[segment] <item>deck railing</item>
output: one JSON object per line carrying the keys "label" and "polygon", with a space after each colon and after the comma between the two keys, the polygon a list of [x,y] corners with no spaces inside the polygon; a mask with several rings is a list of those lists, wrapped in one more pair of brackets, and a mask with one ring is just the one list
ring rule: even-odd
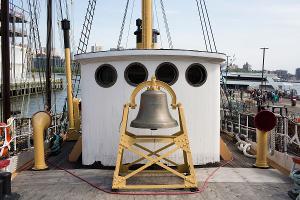
{"label": "deck railing", "polygon": [[[9,149],[9,156],[12,156],[22,151],[25,151],[31,149],[33,145],[33,130],[31,124],[31,118],[11,118],[6,125],[0,125],[0,148],[0,152],[2,152],[1,150],[7,148]],[[60,122],[61,114],[57,114],[57,115],[52,116],[52,126],[48,128],[48,129],[45,136],[45,141],[48,141],[51,136],[53,133],[57,133],[60,128],[61,124]]]}
{"label": "deck railing", "polygon": [[[276,114],[277,120],[277,124],[272,132],[269,137],[269,141],[270,147],[279,152],[286,153],[293,155],[300,156],[300,123],[296,123],[291,119],[287,117]],[[228,110],[221,109],[221,130],[234,134],[238,134],[239,136],[244,138],[249,141],[256,142],[256,130],[254,126],[254,114],[250,113],[232,113]]]}

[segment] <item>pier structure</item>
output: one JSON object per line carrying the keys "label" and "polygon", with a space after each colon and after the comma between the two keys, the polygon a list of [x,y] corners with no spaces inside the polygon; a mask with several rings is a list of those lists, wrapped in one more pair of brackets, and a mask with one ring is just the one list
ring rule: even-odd
{"label": "pier structure", "polygon": [[[32,80],[32,81],[23,82],[19,82],[11,83],[10,88],[10,95],[11,97],[15,97],[27,95],[32,94],[39,94],[44,92],[45,82],[45,80],[40,81],[36,81]],[[62,90],[63,88],[63,79],[61,78],[53,80],[52,81],[52,90]],[[2,94],[0,91],[0,99],[2,99]],[[0,85],[1,88],[3,86],[1,85]]]}

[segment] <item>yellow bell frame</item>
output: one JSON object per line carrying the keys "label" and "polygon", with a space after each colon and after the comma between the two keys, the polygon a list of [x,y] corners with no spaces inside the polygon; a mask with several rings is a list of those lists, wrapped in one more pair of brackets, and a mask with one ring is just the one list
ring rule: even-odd
{"label": "yellow bell frame", "polygon": [[[124,105],[122,121],[120,129],[120,141],[118,149],[116,164],[113,179],[112,189],[116,190],[119,189],[149,189],[172,188],[184,188],[197,189],[197,181],[190,148],[183,106],[179,103],[177,103],[176,95],[172,88],[167,84],[156,80],[154,76],[150,81],[144,82],[138,85],[132,93],[130,99],[130,103]],[[172,97],[172,103],[171,105],[173,109],[178,109],[179,119],[180,131],[171,135],[136,135],[127,131],[127,127],[129,108],[134,109],[136,108],[135,100],[138,93],[145,88],[152,90],[160,90],[160,88],[164,88]],[[155,172],[153,173],[162,172],[168,172],[182,179],[184,182],[177,184],[144,185],[131,185],[127,184],[127,180],[142,172]],[[125,164],[122,162],[123,156],[125,150],[126,150],[139,156],[140,158],[130,163]],[[179,164],[167,158],[179,150],[182,150],[184,164]],[[152,150],[142,145],[145,143],[155,143],[153,142],[164,144],[164,146],[156,150]],[[137,169],[133,171],[129,168],[145,160],[147,160],[147,162]],[[162,170],[148,170],[146,169],[153,165],[157,165],[164,169]],[[164,163],[168,163],[173,166],[171,167]],[[162,155],[158,154],[163,151],[165,151]]]}

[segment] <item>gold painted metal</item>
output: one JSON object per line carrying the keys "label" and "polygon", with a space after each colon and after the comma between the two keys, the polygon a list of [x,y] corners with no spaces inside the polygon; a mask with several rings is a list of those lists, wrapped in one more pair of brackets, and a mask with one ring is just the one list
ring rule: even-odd
{"label": "gold painted metal", "polygon": [[152,45],[152,49],[159,49],[160,47],[158,43],[153,43]]}
{"label": "gold painted metal", "polygon": [[150,87],[147,89],[156,90],[160,90],[158,89],[163,88],[170,94],[172,102],[172,104],[171,105],[173,109],[176,109],[177,107],[177,98],[175,93],[171,87],[166,83],[158,80],[157,81],[155,77],[153,77],[152,76],[151,81],[146,81],[141,83],[135,88],[130,97],[130,99],[129,106],[133,109],[135,109],[137,105],[135,100],[138,93],[142,90],[147,87]]}
{"label": "gold painted metal", "polygon": [[70,154],[69,155],[69,159],[67,159],[71,162],[75,162],[78,161],[79,158],[82,153],[82,136],[80,136],[73,147],[73,148]]}
{"label": "gold painted metal", "polygon": [[152,12],[152,0],[142,0],[142,33],[143,49],[152,49],[152,43],[153,37],[152,39],[153,32],[152,27],[153,29]]}
{"label": "gold painted metal", "polygon": [[[197,181],[190,148],[186,123],[183,106],[177,102],[175,93],[170,86],[163,82],[156,80],[154,76],[151,81],[144,82],[138,85],[131,94],[130,103],[124,105],[123,112],[122,121],[120,129],[120,139],[116,163],[113,180],[112,189],[149,189],[172,188],[197,188]],[[150,90],[159,90],[162,88],[169,92],[172,98],[172,108],[178,110],[180,131],[171,135],[136,135],[127,131],[129,109],[136,109],[135,99],[138,92],[147,87]],[[136,176],[141,172],[154,173],[162,172],[165,173],[170,173],[183,180],[182,183],[178,184],[148,185],[131,185],[127,183],[128,179]],[[140,158],[130,163],[124,164],[123,161],[123,155],[125,151],[128,151],[140,157]],[[169,157],[179,150],[181,150],[183,154],[183,163],[179,164],[171,160]],[[142,144],[147,143],[154,143],[158,144],[162,144],[163,146],[156,150],[149,149]],[[129,170],[134,165],[139,164],[146,159],[146,163],[142,165],[142,166],[135,170]],[[146,169],[153,165],[161,166],[162,170],[148,170]]]}
{"label": "gold painted metal", "polygon": [[67,87],[67,97],[68,115],[69,125],[69,129],[74,129],[74,118],[73,107],[72,82],[71,65],[70,52],[70,48],[65,48],[65,67],[66,71]]}
{"label": "gold painted metal", "polygon": [[269,168],[268,161],[267,163],[268,147],[268,132],[262,131],[258,129],[256,129],[257,142],[256,151],[256,162],[254,166],[258,168]]}
{"label": "gold painted metal", "polygon": [[48,168],[48,167],[45,162],[45,158],[44,141],[44,133],[51,124],[52,119],[49,113],[43,111],[35,113],[32,117],[32,122],[34,141],[34,165],[33,169],[36,170],[44,170]]}
{"label": "gold painted metal", "polygon": [[74,125],[75,129],[79,134],[81,122],[80,117],[80,112],[79,108],[80,100],[77,98],[73,98],[73,102],[74,114]]}
{"label": "gold painted metal", "polygon": [[143,43],[137,43],[136,46],[137,49],[143,49]]}
{"label": "gold painted metal", "polygon": [[68,129],[66,135],[66,140],[69,141],[77,141],[81,135],[80,133],[75,130],[77,129]]}

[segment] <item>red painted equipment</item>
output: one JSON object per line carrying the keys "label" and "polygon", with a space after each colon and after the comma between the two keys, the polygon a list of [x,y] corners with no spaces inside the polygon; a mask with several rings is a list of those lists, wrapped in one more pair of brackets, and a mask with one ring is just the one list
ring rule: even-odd
{"label": "red painted equipment", "polygon": [[254,121],[254,126],[258,129],[262,131],[267,132],[273,129],[276,125],[277,121],[276,116],[271,112],[266,110],[262,110],[264,111],[261,111],[255,116]]}
{"label": "red painted equipment", "polygon": [[[5,148],[0,149],[0,157],[3,158],[7,158],[9,155],[9,151],[8,153],[9,147],[9,146],[11,139],[10,128],[8,127],[4,128],[0,128],[0,136],[3,137],[4,137],[4,143],[0,146],[8,145],[4,147]],[[3,127],[7,126],[7,124],[2,122],[0,122],[0,126],[4,126]]]}

